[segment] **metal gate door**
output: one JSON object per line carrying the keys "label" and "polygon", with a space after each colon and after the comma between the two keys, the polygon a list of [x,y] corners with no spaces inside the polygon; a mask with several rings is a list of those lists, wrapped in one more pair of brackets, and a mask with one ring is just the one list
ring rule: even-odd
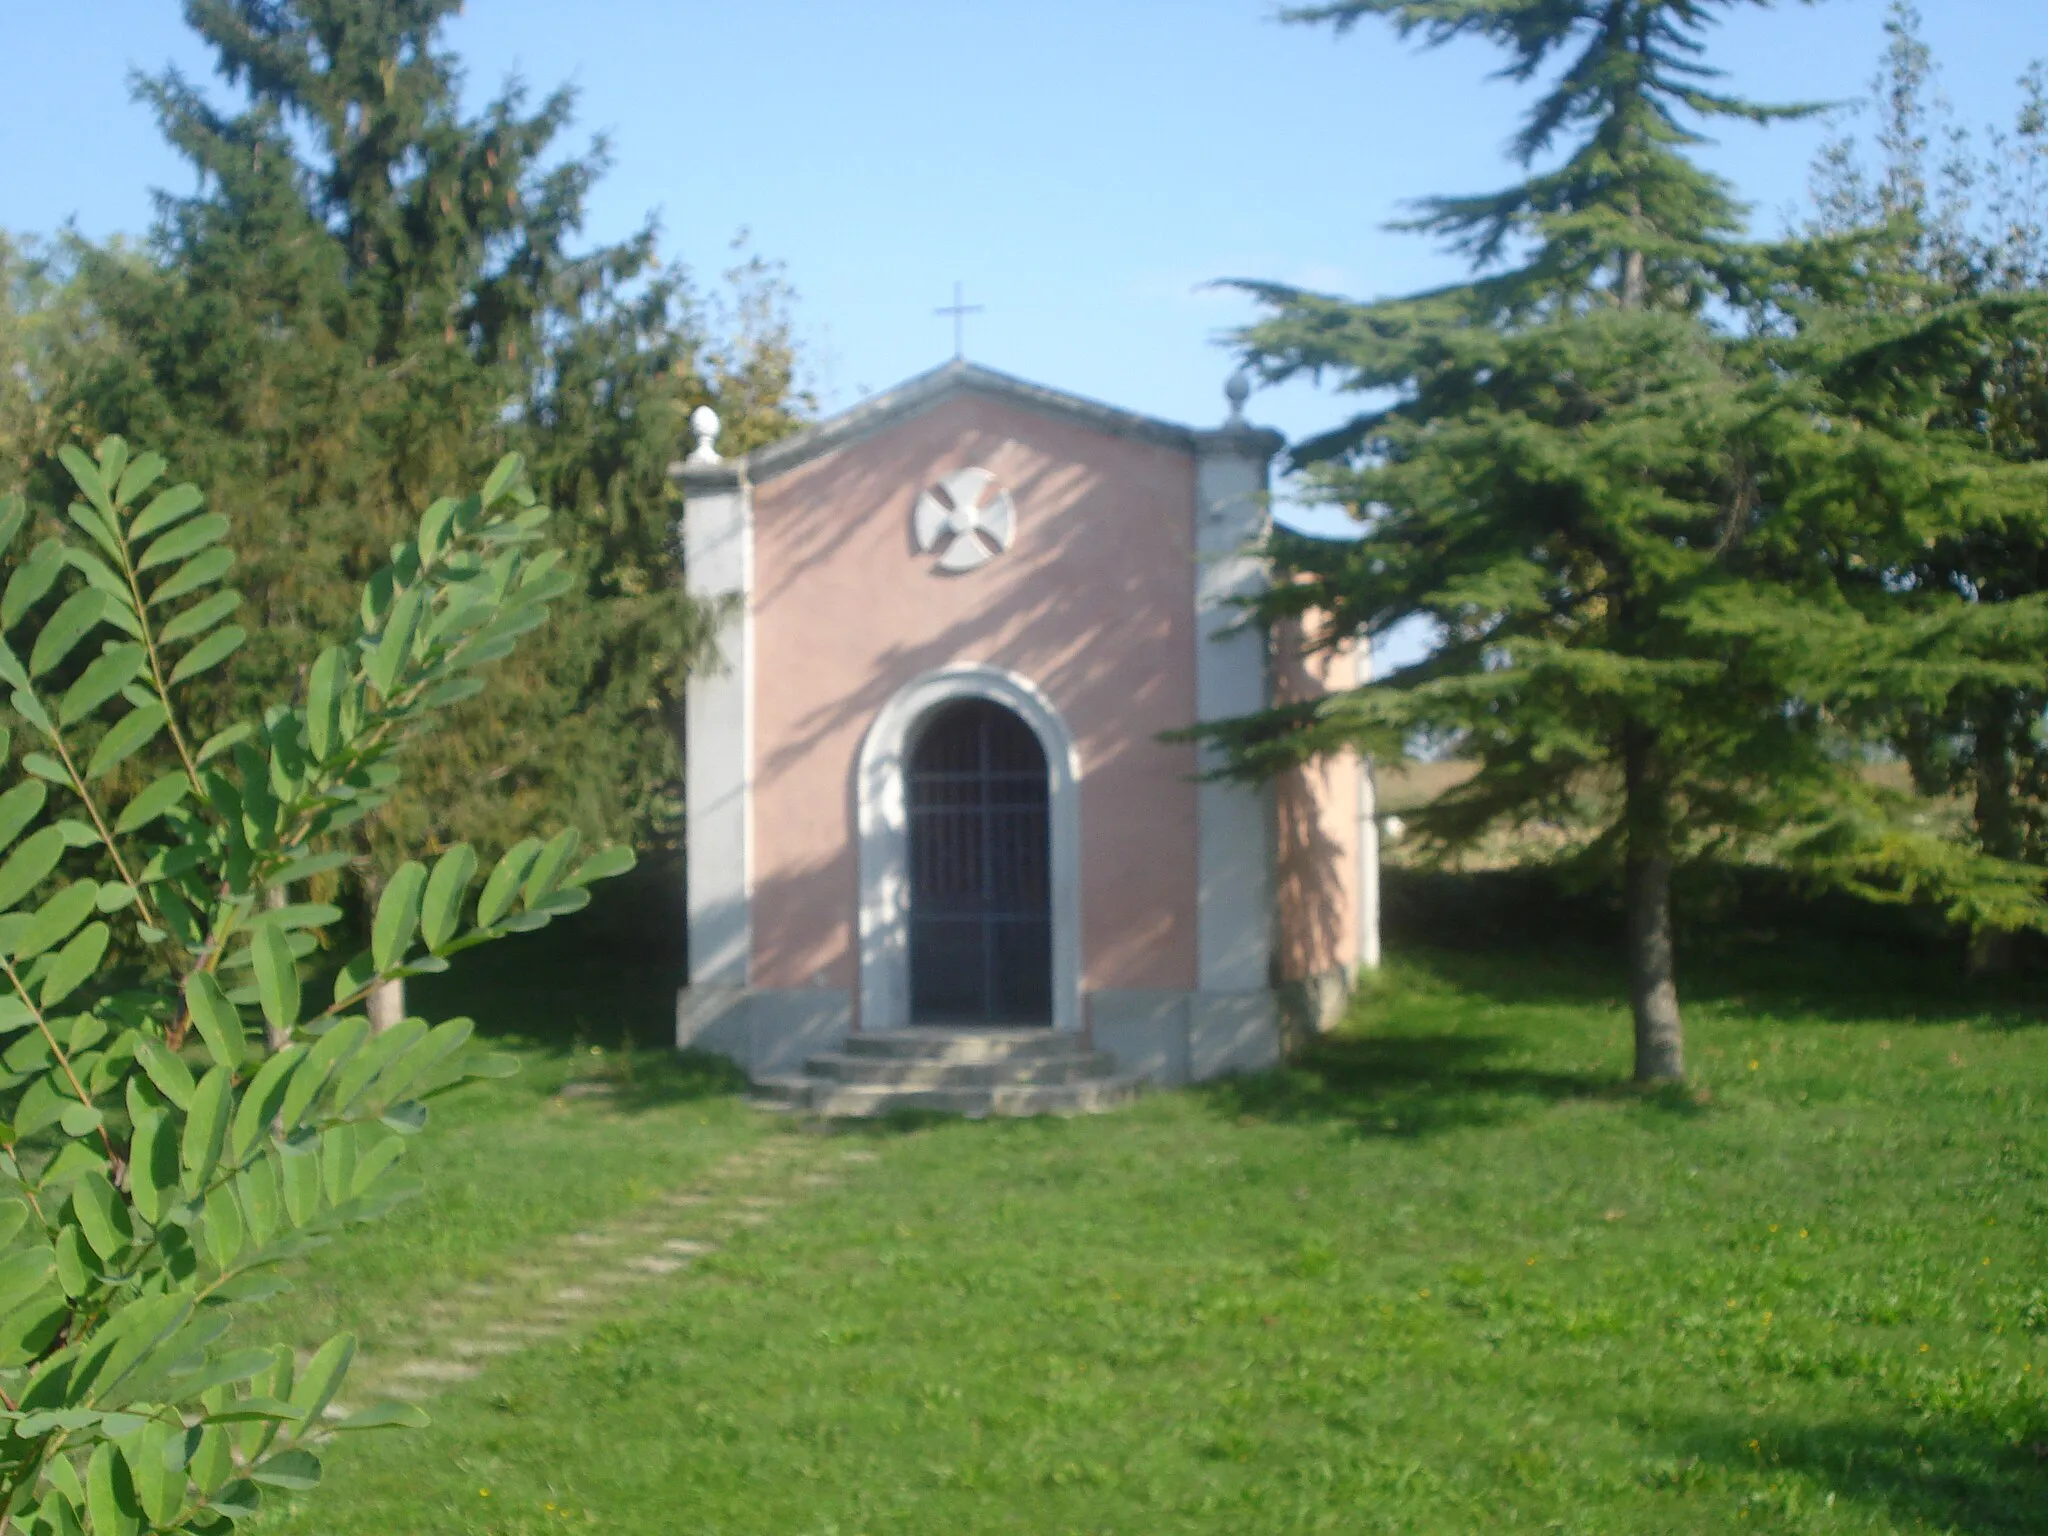
{"label": "metal gate door", "polygon": [[977,698],[943,705],[928,719],[911,752],[906,789],[909,815],[911,1020],[914,1024],[1049,1025],[1051,997],[1047,764],[1034,732],[1010,710]]}

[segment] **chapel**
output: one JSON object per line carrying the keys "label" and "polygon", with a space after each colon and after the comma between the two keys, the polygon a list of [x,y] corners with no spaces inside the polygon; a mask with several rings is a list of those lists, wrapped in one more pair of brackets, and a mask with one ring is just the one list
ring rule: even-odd
{"label": "chapel", "polygon": [[1328,1026],[1358,966],[1377,962],[1377,848],[1370,772],[1340,757],[1258,787],[1206,776],[1211,752],[1166,733],[1352,683],[1367,663],[1362,642],[1304,653],[1298,637],[1245,623],[1235,600],[1258,589],[1277,434],[1245,421],[1243,381],[1231,381],[1226,421],[1203,430],[1124,411],[956,360],[752,455],[721,457],[715,414],[697,412],[695,449],[671,470],[682,491],[686,590],[718,611],[717,660],[692,672],[686,706],[688,981],[677,1001],[677,1043],[731,1057],[765,1090],[834,1114],[920,1104],[978,1112],[1101,1107],[1144,1082],[1175,1084],[1273,1064],[1293,1035]]}

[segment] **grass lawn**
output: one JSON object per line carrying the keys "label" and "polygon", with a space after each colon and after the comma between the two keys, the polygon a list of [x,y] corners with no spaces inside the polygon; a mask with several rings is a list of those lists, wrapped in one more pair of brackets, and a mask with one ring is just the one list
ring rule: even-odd
{"label": "grass lawn", "polygon": [[720,1159],[784,1150],[811,1163],[869,1151],[830,1189],[791,1181],[783,1206],[686,1270],[591,1309],[584,1327],[501,1359],[433,1400],[434,1428],[336,1446],[323,1490],[265,1513],[263,1533],[615,1532],[849,1536],[861,1532],[2038,1532],[2048,1528],[2048,1133],[2041,1113],[2048,1038],[2033,1010],[1959,992],[1945,966],[1901,949],[1812,942],[1790,966],[1765,945],[1698,960],[1689,979],[1695,1092],[1647,1099],[1623,1090],[1628,1016],[1606,959],[1557,947],[1481,955],[1409,948],[1314,1059],[1281,1074],[1148,1098],[1130,1111],[1089,1120],[897,1125],[820,1135],[745,1111],[714,1072],[636,1056],[629,1092],[563,1105],[551,1090],[600,1059],[563,1042],[579,997],[617,996],[618,1012],[583,1027],[616,1057],[621,1020],[658,1030],[668,979],[555,949],[450,985],[526,1031],[527,1077],[464,1091],[418,1147],[431,1198],[396,1223],[324,1253],[285,1321],[309,1339],[340,1322],[377,1336],[416,1325],[424,1296],[502,1266],[541,1241],[709,1175]]}
{"label": "grass lawn", "polygon": [[[250,1318],[264,1336],[312,1346],[345,1328],[372,1342],[406,1319],[416,1298],[490,1277],[546,1239],[611,1218],[699,1175],[717,1159],[775,1132],[775,1126],[739,1102],[737,1074],[708,1058],[681,1061],[663,1043],[672,1038],[675,968],[645,957],[665,957],[684,920],[665,890],[676,881],[655,869],[600,898],[596,923],[560,924],[537,935],[479,952],[461,975],[414,982],[413,1004],[435,1019],[471,1013],[496,1048],[521,1057],[520,1075],[446,1097],[433,1108],[430,1133],[414,1144],[409,1163],[425,1177],[425,1194],[384,1223],[361,1229],[320,1253],[314,1266],[294,1275],[295,1291]],[[572,1080],[603,1082],[613,1091],[603,1100],[562,1098],[560,1090]]]}

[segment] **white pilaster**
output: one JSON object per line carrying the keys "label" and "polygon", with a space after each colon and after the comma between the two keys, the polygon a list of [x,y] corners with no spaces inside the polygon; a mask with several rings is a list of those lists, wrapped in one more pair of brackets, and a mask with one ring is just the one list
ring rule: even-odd
{"label": "white pilaster", "polygon": [[740,466],[694,456],[675,471],[685,495],[683,550],[686,590],[692,599],[725,608],[714,638],[716,656],[692,671],[686,686],[685,739],[689,969],[691,986],[741,988],[747,985],[751,937],[752,847],[751,807],[753,684],[752,604],[753,568],[751,492]]}
{"label": "white pilaster", "polygon": [[[1253,548],[1267,526],[1268,464],[1282,442],[1276,434],[1244,426],[1233,410],[1231,425],[1197,436],[1194,598],[1197,719],[1204,722],[1254,713],[1271,702],[1265,635],[1257,625],[1240,625],[1233,600],[1259,591],[1267,576]],[[1206,779],[1198,783],[1197,987],[1204,992],[1247,993],[1269,988],[1274,936],[1274,832],[1270,789]],[[1205,743],[1199,763],[1204,773],[1221,765],[1223,753]]]}
{"label": "white pilaster", "polygon": [[[1363,969],[1378,970],[1382,962],[1381,923],[1381,852],[1375,767],[1371,758],[1361,753],[1358,758],[1358,816],[1356,832],[1358,910],[1357,915],[1357,961]],[[1362,632],[1354,642],[1354,686],[1362,687],[1372,682],[1373,660],[1369,637]]]}
{"label": "white pilaster", "polygon": [[1365,970],[1378,970],[1382,962],[1381,925],[1381,871],[1380,842],[1374,765],[1368,757],[1359,758],[1357,846],[1357,887],[1358,893],[1357,932],[1358,963]]}

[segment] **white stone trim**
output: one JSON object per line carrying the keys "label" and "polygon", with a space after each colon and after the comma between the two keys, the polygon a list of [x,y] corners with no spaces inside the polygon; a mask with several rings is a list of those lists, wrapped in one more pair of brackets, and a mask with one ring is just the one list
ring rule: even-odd
{"label": "white stone trim", "polygon": [[[1033,383],[965,360],[955,360],[929,371],[786,439],[753,452],[748,459],[750,479],[761,485],[825,453],[872,435],[962,393],[976,394],[1109,435],[1149,442],[1185,451],[1203,435],[1189,427],[1117,408]],[[1282,441],[1275,435],[1273,452]]]}
{"label": "white stone trim", "polygon": [[1358,779],[1357,836],[1357,957],[1359,968],[1376,971],[1382,966],[1381,897],[1381,853],[1375,772],[1372,760],[1361,753],[1357,758]]}
{"label": "white stone trim", "polygon": [[1081,830],[1079,761],[1071,736],[1053,705],[1035,685],[1018,674],[990,665],[961,665],[926,674],[901,688],[880,710],[861,745],[855,784],[859,846],[859,1002],[857,1026],[863,1033],[901,1028],[910,1022],[908,829],[904,769],[910,733],[932,709],[955,698],[983,698],[1012,710],[1034,731],[1047,761],[1053,1028],[1077,1032],[1082,1026]]}
{"label": "white stone trim", "polygon": [[[1381,838],[1378,814],[1376,772],[1373,760],[1362,752],[1357,755],[1358,779],[1357,836],[1357,949],[1360,968],[1378,971],[1382,964]],[[1363,688],[1373,682],[1374,658],[1369,636],[1362,630],[1353,641],[1353,687]]]}
{"label": "white stone trim", "polygon": [[751,490],[735,471],[702,470],[685,474],[684,554],[686,590],[693,599],[731,604],[714,637],[715,660],[692,670],[685,689],[685,764],[689,960],[691,984],[743,988],[748,982],[751,949],[753,716],[753,535]]}
{"label": "white stone trim", "polygon": [[[1267,576],[1254,548],[1267,521],[1267,465],[1274,445],[1270,435],[1247,429],[1206,434],[1198,448],[1196,466],[1194,631],[1197,720],[1205,722],[1254,713],[1270,704],[1266,640],[1258,626],[1244,624],[1234,600],[1260,591]],[[1197,986],[1202,992],[1250,993],[1270,987],[1275,922],[1273,802],[1271,788],[1204,778],[1197,783]],[[1223,765],[1222,750],[1204,743],[1197,760],[1204,775]]]}

